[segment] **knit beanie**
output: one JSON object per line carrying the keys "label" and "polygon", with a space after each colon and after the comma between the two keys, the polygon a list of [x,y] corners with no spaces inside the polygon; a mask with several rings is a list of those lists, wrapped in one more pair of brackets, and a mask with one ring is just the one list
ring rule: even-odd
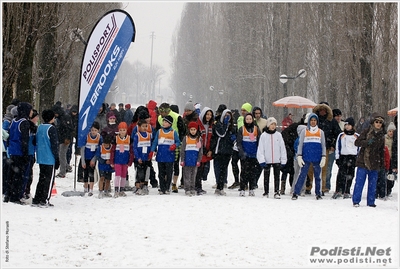
{"label": "knit beanie", "polygon": [[188,101],[185,105],[185,106],[184,110],[187,111],[194,111],[194,105],[192,101]]}
{"label": "knit beanie", "polygon": [[112,117],[116,118],[115,114],[111,111],[109,112],[108,112],[106,116],[108,120],[111,116]]}
{"label": "knit beanie", "polygon": [[245,109],[247,112],[251,113],[252,109],[252,105],[249,103],[244,103],[241,108],[241,109]]}
{"label": "knit beanie", "polygon": [[277,124],[277,120],[273,117],[269,117],[267,120],[267,127],[268,127],[273,123]]}
{"label": "knit beanie", "polygon": [[168,123],[172,125],[173,123],[173,118],[171,116],[167,115],[167,116],[163,118],[163,120],[168,122]]}
{"label": "knit beanie", "polygon": [[55,114],[52,110],[48,109],[47,109],[42,112],[42,118],[45,123],[47,123],[51,121],[55,116]]}
{"label": "knit beanie", "polygon": [[126,122],[122,122],[118,124],[118,129],[128,129],[127,123]]}
{"label": "knit beanie", "polygon": [[218,106],[218,110],[217,108],[216,112],[221,114],[226,108],[227,110],[227,106],[225,104],[221,104]]}
{"label": "knit beanie", "polygon": [[125,107],[125,109],[131,109],[131,105],[130,104],[126,104]]}
{"label": "knit beanie", "polygon": [[191,121],[188,125],[188,129],[190,130],[192,128],[198,129],[198,124],[197,123],[192,121],[192,123]]}
{"label": "knit beanie", "polygon": [[348,124],[352,126],[353,128],[355,125],[355,120],[351,117],[347,118],[345,121],[345,125]]}
{"label": "knit beanie", "polygon": [[[333,116],[333,117],[337,116],[342,115],[342,113],[340,109],[335,108],[335,109],[332,110]],[[352,126],[354,126],[353,124]]]}
{"label": "knit beanie", "polygon": [[390,122],[388,127],[387,130],[387,131],[394,130],[392,131],[396,130],[396,128],[393,122]]}

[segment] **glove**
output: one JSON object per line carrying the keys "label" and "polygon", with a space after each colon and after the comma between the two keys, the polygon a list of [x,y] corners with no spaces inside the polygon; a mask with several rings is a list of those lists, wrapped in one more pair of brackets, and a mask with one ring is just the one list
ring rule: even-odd
{"label": "glove", "polygon": [[200,167],[200,162],[196,162],[196,167]]}
{"label": "glove", "polygon": [[263,168],[267,167],[266,166],[266,163],[265,162],[258,164]]}
{"label": "glove", "polygon": [[326,158],[324,155],[321,159],[320,163],[320,167],[324,167],[326,162]]}
{"label": "glove", "polygon": [[223,122],[224,124],[228,124],[230,119],[230,115],[228,114],[227,114],[224,119]]}
{"label": "glove", "polygon": [[341,159],[336,159],[336,161],[335,161],[337,166],[341,166],[342,164],[342,163]]}
{"label": "glove", "polygon": [[236,136],[237,135],[233,134],[231,136],[231,141],[235,141],[236,140]]}
{"label": "glove", "polygon": [[305,164],[302,158],[302,156],[298,156],[297,159],[298,164],[301,169],[304,165]]}
{"label": "glove", "polygon": [[370,145],[374,142],[374,138],[372,138],[368,140],[367,144]]}
{"label": "glove", "polygon": [[286,164],[281,164],[280,166],[280,170],[283,171],[285,168]]}
{"label": "glove", "polygon": [[170,151],[174,151],[176,148],[176,144],[174,144],[170,146],[169,149]]}
{"label": "glove", "polygon": [[60,162],[58,158],[55,160],[55,164],[54,167],[56,171],[59,167],[60,165]]}
{"label": "glove", "polygon": [[185,165],[185,163],[184,162],[180,162],[180,164],[183,168]]}
{"label": "glove", "polygon": [[148,160],[151,161],[153,157],[154,152],[152,150],[148,155]]}

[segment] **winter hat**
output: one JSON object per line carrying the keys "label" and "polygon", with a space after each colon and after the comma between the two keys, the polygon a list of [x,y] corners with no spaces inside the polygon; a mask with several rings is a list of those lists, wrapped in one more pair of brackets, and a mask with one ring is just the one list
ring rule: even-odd
{"label": "winter hat", "polygon": [[124,107],[124,104],[123,103],[119,103],[119,107]]}
{"label": "winter hat", "polygon": [[394,130],[392,131],[396,130],[396,128],[393,122],[390,122],[388,127],[387,130],[387,131]]}
{"label": "winter hat", "polygon": [[304,120],[304,123],[308,124],[309,117],[311,113],[307,113]]}
{"label": "winter hat", "polygon": [[71,109],[70,110],[71,112],[75,112],[78,113],[78,106],[76,105],[72,105]]}
{"label": "winter hat", "polygon": [[116,106],[116,104],[115,103],[111,103],[110,107],[114,106],[115,108]]}
{"label": "winter hat", "polygon": [[252,105],[249,103],[244,103],[241,108],[242,109],[246,110],[247,112],[251,113],[252,109]]}
{"label": "winter hat", "polygon": [[125,107],[125,109],[131,109],[131,105],[130,104],[126,104]]}
{"label": "winter hat", "polygon": [[192,121],[192,123],[191,121],[188,125],[188,129],[190,130],[192,128],[198,129],[198,124],[197,123]]}
{"label": "winter hat", "polygon": [[168,122],[168,123],[172,125],[173,123],[173,118],[171,116],[167,115],[167,116],[163,118],[163,120]]}
{"label": "winter hat", "polygon": [[162,103],[159,107],[159,109],[158,107],[159,112],[164,112],[169,113],[170,111],[170,105],[167,103]]}
{"label": "winter hat", "polygon": [[184,110],[187,111],[194,111],[194,105],[192,101],[188,101],[185,105],[185,106]]}
{"label": "winter hat", "polygon": [[116,118],[115,114],[111,111],[109,112],[108,112],[106,116],[107,118],[108,119],[112,117]]}
{"label": "winter hat", "polygon": [[[342,114],[341,110],[336,108],[337,109],[333,109],[332,111],[333,115],[333,117],[337,116],[342,115]],[[352,126],[354,126],[353,124]]]}
{"label": "winter hat", "polygon": [[127,123],[126,122],[122,122],[118,124],[118,129],[128,129]]}
{"label": "winter hat", "polygon": [[55,116],[55,114],[52,110],[48,109],[47,109],[42,112],[42,118],[45,123],[47,123],[51,121]]}
{"label": "winter hat", "polygon": [[345,125],[348,124],[352,126],[353,128],[355,125],[355,120],[351,117],[347,118],[345,121]]}
{"label": "winter hat", "polygon": [[216,111],[216,112],[221,114],[226,108],[227,110],[227,106],[224,104],[220,104],[217,110]]}
{"label": "winter hat", "polygon": [[194,106],[195,109],[201,109],[201,104],[200,103],[196,103]]}
{"label": "winter hat", "polygon": [[18,111],[17,106],[14,106],[10,111],[13,117],[19,116],[18,115]]}
{"label": "winter hat", "polygon": [[268,127],[273,123],[277,124],[277,120],[273,117],[269,117],[267,120],[267,127]]}

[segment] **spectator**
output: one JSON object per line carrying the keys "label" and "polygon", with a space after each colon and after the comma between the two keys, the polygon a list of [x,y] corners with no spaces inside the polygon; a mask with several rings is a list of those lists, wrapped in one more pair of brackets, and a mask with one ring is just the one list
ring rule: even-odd
{"label": "spectator", "polygon": [[293,119],[292,118],[293,116],[290,112],[287,117],[285,117],[282,121],[282,131],[286,129],[287,127],[293,123]]}
{"label": "spectator", "polygon": [[384,168],[384,149],[385,145],[384,120],[382,116],[374,112],[371,116],[370,126],[369,129],[365,129],[355,141],[355,146],[360,147],[359,153],[357,157],[356,164],[357,169],[356,176],[356,180],[352,199],[354,207],[359,207],[365,182],[368,175],[367,204],[368,207],[376,207],[375,202],[375,198],[378,175],[379,170]]}
{"label": "spectator", "polygon": [[111,103],[110,107],[109,112],[113,112],[116,118],[116,123],[119,124],[121,122],[120,115],[119,111],[116,109],[116,105],[115,103]]}
{"label": "spectator", "polygon": [[56,126],[58,134],[59,142],[59,157],[60,163],[59,172],[56,177],[65,178],[66,174],[67,166],[67,151],[72,139],[72,134],[74,130],[71,117],[67,113],[66,115],[64,111],[61,106],[55,105],[52,109],[55,115],[57,122]]}
{"label": "spectator", "polygon": [[147,105],[148,110],[151,118],[150,121],[151,127],[156,128],[157,118],[157,111],[156,113],[157,102],[150,100]]}
{"label": "spectator", "polygon": [[123,116],[124,114],[123,119],[123,121],[127,123],[128,127],[130,125],[133,119],[133,113],[131,109],[131,105],[130,104],[126,104],[125,106],[125,110]]}

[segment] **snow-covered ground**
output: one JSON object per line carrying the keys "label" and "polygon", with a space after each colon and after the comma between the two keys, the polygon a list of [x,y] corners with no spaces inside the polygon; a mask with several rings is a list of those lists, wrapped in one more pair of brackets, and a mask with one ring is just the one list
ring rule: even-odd
{"label": "snow-covered ground", "polygon": [[[332,192],[318,202],[312,194],[294,201],[287,193],[279,200],[263,197],[263,181],[261,177],[255,197],[239,197],[237,190],[226,190],[227,197],[215,196],[212,187],[215,183],[214,173],[212,168],[208,179],[202,186],[208,193],[202,196],[186,197],[181,189],[178,194],[158,195],[157,189],[150,189],[149,196],[137,196],[129,192],[127,197],[97,199],[98,190],[93,197],[63,197],[61,193],[73,190],[73,174],[69,173],[65,179],[56,179],[57,195],[52,198],[53,208],[40,208],[2,203],[2,228],[1,235],[2,267],[34,268],[79,267],[133,267],[174,268],[191,267],[213,268],[220,267],[229,268],[314,267],[353,268],[398,267],[399,221],[398,186],[396,182],[390,201],[376,200],[377,208],[367,207],[365,193],[360,208],[354,208],[350,199],[330,199]],[[334,256],[334,250],[354,254],[377,249],[374,255],[370,252],[363,256]],[[312,263],[311,258],[330,258],[330,261]],[[331,181],[334,190],[337,168],[335,164]],[[234,181],[230,168],[228,178],[228,186]],[[320,248],[320,252],[311,257],[311,251]],[[34,165],[35,180],[38,176],[38,166]],[[83,190],[82,183],[77,183],[77,190]],[[129,173],[133,180],[134,170],[131,166]],[[31,187],[34,194],[36,186],[36,179]],[[273,179],[269,188],[273,190]]]}

